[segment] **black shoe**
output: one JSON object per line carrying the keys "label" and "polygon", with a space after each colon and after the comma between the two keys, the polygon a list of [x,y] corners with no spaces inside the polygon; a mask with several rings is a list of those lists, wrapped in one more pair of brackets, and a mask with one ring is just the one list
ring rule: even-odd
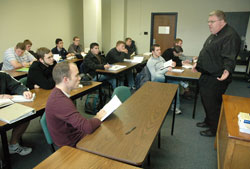
{"label": "black shoe", "polygon": [[200,135],[203,136],[210,137],[214,137],[216,134],[216,132],[214,132],[210,129],[208,129],[204,131],[200,131]]}
{"label": "black shoe", "polygon": [[203,122],[199,122],[195,124],[197,125],[195,126],[203,128],[208,128],[209,127],[207,123]]}

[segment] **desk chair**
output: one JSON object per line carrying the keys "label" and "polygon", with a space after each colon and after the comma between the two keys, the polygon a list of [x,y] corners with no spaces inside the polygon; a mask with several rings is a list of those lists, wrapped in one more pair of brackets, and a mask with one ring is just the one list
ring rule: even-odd
{"label": "desk chair", "polygon": [[52,152],[55,152],[55,147],[54,149],[53,141],[50,135],[49,131],[47,127],[46,118],[46,112],[44,112],[44,113],[41,119],[40,118],[40,123],[42,127],[46,140],[49,145],[51,145],[51,148]]}
{"label": "desk chair", "polygon": [[1,62],[0,65],[0,70],[1,70],[3,66],[3,62]]}
{"label": "desk chair", "polygon": [[27,77],[24,77],[19,80],[25,87],[27,84]]}
{"label": "desk chair", "polygon": [[116,94],[117,96],[120,100],[122,103],[126,101],[131,95],[131,92],[129,87],[124,86],[120,86],[116,88],[115,88],[112,95],[112,99]]}

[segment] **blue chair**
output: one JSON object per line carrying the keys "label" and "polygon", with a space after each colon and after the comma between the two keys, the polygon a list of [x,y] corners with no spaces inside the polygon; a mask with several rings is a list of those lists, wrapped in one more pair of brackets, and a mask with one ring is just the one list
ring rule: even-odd
{"label": "blue chair", "polygon": [[51,146],[52,152],[55,152],[55,147],[54,149],[53,141],[50,135],[49,131],[47,127],[46,117],[46,113],[44,111],[44,113],[41,119],[40,118],[40,123],[44,133],[47,143]]}
{"label": "blue chair", "polygon": [[131,92],[129,87],[124,86],[120,86],[116,88],[115,88],[112,95],[112,99],[116,94],[117,96],[120,100],[122,103],[126,101],[131,95]]}

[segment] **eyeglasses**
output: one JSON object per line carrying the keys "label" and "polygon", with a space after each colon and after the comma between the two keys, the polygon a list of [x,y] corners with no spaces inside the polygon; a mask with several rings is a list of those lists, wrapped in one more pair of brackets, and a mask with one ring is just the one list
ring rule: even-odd
{"label": "eyeglasses", "polygon": [[221,20],[216,20],[212,21],[213,20],[209,21],[208,22],[209,25],[211,23],[212,24],[218,21],[219,21]]}

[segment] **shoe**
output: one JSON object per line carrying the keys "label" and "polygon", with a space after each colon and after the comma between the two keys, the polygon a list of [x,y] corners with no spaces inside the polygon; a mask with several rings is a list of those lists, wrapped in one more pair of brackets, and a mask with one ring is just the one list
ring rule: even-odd
{"label": "shoe", "polygon": [[16,144],[12,145],[9,145],[9,153],[11,154],[15,154],[16,153],[22,156],[24,156],[30,154],[32,152],[32,148],[20,146],[17,142]]}
{"label": "shoe", "polygon": [[178,108],[175,109],[175,114],[181,114],[182,113],[180,109]]}
{"label": "shoe", "polygon": [[196,123],[197,128],[198,127],[205,128],[209,128],[208,124],[204,122],[200,122]]}
{"label": "shoe", "polygon": [[216,134],[216,132],[214,132],[210,129],[206,129],[208,130],[200,131],[200,135],[203,136],[210,137],[214,137]]}

